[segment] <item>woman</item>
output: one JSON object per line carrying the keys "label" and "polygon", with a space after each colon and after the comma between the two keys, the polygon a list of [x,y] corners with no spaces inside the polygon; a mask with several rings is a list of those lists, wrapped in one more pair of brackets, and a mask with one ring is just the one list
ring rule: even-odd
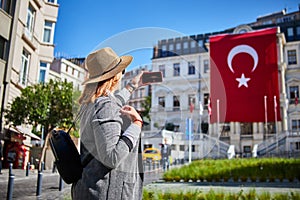
{"label": "woman", "polygon": [[119,57],[111,48],[104,48],[88,55],[85,62],[87,68],[89,73],[89,78],[83,83],[85,87],[79,100],[82,112],[80,124],[81,140],[81,156],[82,162],[85,166],[83,171],[82,178],[76,183],[72,185],[72,199],[84,200],[93,199],[109,199],[113,200],[124,199],[142,199],[142,187],[143,183],[142,160],[140,152],[140,133],[143,122],[141,117],[133,107],[124,105],[129,98],[130,94],[139,86],[141,74],[136,77],[123,89],[115,93],[121,81],[122,73],[132,60],[132,56],[123,56]]}

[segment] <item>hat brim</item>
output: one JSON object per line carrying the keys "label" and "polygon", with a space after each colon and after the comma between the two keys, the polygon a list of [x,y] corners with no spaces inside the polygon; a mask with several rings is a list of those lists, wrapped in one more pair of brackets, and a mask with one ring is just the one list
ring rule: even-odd
{"label": "hat brim", "polygon": [[127,55],[125,56],[120,56],[121,62],[112,70],[98,77],[90,79],[85,80],[82,84],[82,85],[86,85],[86,84],[98,82],[106,80],[111,78],[118,74],[120,72],[121,72],[132,62],[133,58],[132,56]]}

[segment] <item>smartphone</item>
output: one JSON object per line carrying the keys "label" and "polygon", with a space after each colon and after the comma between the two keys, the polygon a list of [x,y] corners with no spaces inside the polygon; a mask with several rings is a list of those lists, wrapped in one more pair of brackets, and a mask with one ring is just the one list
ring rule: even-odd
{"label": "smartphone", "polygon": [[142,77],[142,84],[146,85],[147,84],[159,83],[162,82],[162,72],[158,71],[160,72],[143,72]]}

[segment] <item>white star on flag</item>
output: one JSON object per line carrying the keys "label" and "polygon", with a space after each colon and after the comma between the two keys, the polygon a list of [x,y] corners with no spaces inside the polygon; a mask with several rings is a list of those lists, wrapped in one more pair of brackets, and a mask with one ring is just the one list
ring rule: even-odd
{"label": "white star on flag", "polygon": [[248,86],[247,82],[251,79],[250,78],[246,78],[244,75],[244,72],[241,76],[241,78],[236,78],[236,79],[239,83],[238,88],[239,88],[244,85],[245,87],[249,87]]}

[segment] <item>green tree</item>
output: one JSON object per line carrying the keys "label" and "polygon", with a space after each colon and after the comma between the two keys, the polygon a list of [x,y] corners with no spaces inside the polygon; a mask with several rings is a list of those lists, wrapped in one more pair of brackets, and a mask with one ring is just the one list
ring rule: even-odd
{"label": "green tree", "polygon": [[54,129],[55,127],[59,127],[65,129],[69,128],[73,121],[73,107],[78,110],[78,107],[73,97],[73,84],[65,81],[57,81],[51,80],[47,83],[42,83],[27,87],[22,89],[20,97],[16,97],[10,106],[6,111],[5,119],[6,117],[7,122],[15,126],[23,124],[29,124],[33,126],[33,132],[38,135],[41,135],[41,130],[38,130],[38,127],[43,127],[44,133],[44,138],[46,138],[47,133]]}
{"label": "green tree", "polygon": [[143,101],[141,105],[142,105],[143,109],[142,113],[141,114],[142,116],[148,118],[150,122],[151,120],[150,116],[151,104],[151,96],[147,96],[145,100],[146,101]]}

